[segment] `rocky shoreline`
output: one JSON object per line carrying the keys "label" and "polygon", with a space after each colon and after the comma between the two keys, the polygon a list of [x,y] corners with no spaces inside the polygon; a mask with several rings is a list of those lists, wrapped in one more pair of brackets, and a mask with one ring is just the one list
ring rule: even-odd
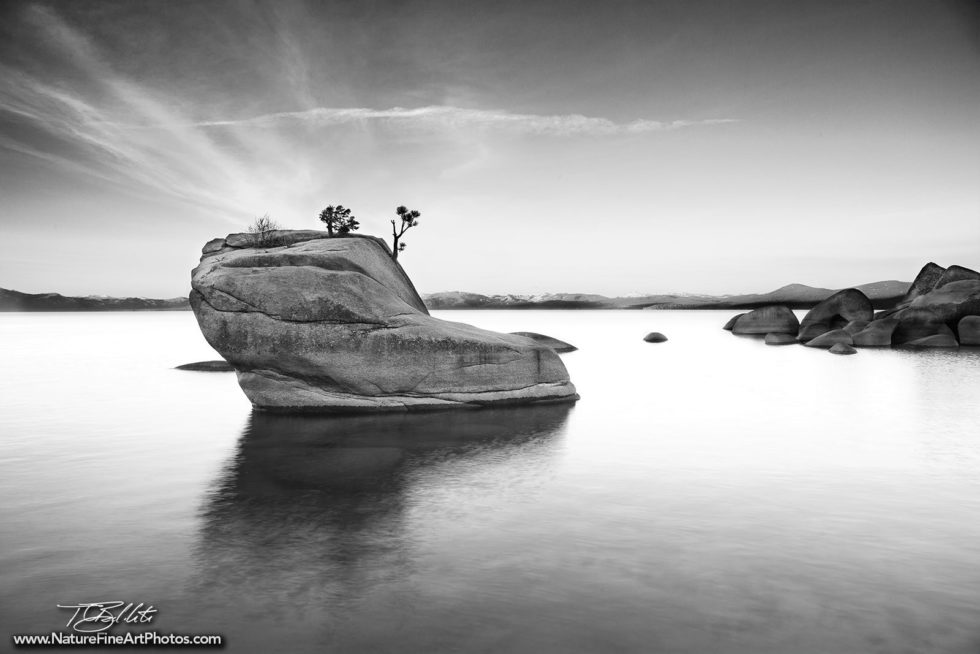
{"label": "rocky shoreline", "polygon": [[876,312],[872,300],[856,288],[841,290],[814,306],[800,322],[790,308],[784,305],[772,305],[734,316],[723,327],[734,334],[764,336],[768,345],[802,344],[809,347],[826,349],[836,354],[854,354],[856,348],[871,347],[954,348],[965,346],[980,346],[980,272],[956,265],[945,268],[931,262],[923,267],[903,297],[894,307]]}
{"label": "rocky shoreline", "polygon": [[[515,309],[602,309],[665,310],[746,309],[753,309],[778,304],[794,309],[809,309],[834,294],[837,290],[813,287],[801,284],[789,284],[768,293],[714,296],[694,294],[666,294],[620,297],[609,297],[595,294],[557,293],[534,295],[485,295],[458,291],[427,294],[422,297],[430,310]],[[876,309],[891,309],[904,298],[910,286],[908,282],[890,280],[866,284],[856,287],[872,301]]]}

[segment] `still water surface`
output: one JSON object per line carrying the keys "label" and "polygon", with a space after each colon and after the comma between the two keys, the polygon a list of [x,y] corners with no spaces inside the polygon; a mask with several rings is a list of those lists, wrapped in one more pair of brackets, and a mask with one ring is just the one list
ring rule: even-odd
{"label": "still water surface", "polygon": [[[154,604],[158,633],[222,633],[233,652],[366,652],[978,653],[980,643],[980,349],[945,352],[869,351],[844,358],[801,347],[773,347],[720,330],[731,312],[443,311],[439,316],[502,331],[538,331],[571,342],[581,350],[562,356],[583,399],[576,405],[440,414],[292,418],[254,414],[231,374],[182,372],[172,366],[214,356],[189,313],[0,314],[0,649],[9,647],[11,633],[51,633],[71,617],[55,605],[113,599]],[[641,341],[653,329],[669,336],[663,345]]]}

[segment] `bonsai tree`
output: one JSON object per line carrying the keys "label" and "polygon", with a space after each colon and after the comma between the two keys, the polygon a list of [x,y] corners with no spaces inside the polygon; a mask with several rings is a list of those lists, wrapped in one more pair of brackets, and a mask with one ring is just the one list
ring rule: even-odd
{"label": "bonsai tree", "polygon": [[397,260],[399,252],[405,249],[406,244],[399,241],[407,230],[419,224],[418,219],[422,213],[416,210],[410,210],[403,206],[398,206],[395,211],[401,222],[400,226],[396,224],[396,219],[391,219],[393,237],[392,254],[392,259]]}
{"label": "bonsai tree", "polygon": [[278,244],[278,240],[273,236],[273,232],[282,228],[278,222],[272,219],[268,213],[256,218],[248,228],[248,232],[253,235],[252,240],[253,244],[259,247],[270,247]]}
{"label": "bonsai tree", "polygon": [[351,215],[351,210],[341,205],[329,205],[319,214],[319,220],[325,223],[329,236],[333,237],[336,233],[340,235],[345,235],[359,228],[359,223],[355,217]]}

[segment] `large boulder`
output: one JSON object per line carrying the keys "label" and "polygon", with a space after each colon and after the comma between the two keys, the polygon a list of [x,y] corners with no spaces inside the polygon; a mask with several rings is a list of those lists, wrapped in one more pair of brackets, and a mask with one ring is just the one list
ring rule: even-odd
{"label": "large boulder", "polygon": [[915,298],[926,293],[936,288],[938,282],[946,271],[946,269],[933,262],[928,262],[920,271],[915,278],[906,294],[900,304],[906,304]]}
{"label": "large boulder", "polygon": [[659,332],[651,332],[646,335],[643,340],[648,343],[660,343],[665,342],[668,340],[666,336]]}
{"label": "large boulder", "polygon": [[764,335],[770,333],[784,333],[795,334],[799,328],[799,320],[790,308],[782,305],[772,305],[759,308],[739,316],[732,327],[732,333],[743,335]]}
{"label": "large boulder", "polygon": [[934,335],[952,335],[952,331],[936,313],[927,308],[910,307],[901,310],[892,317],[898,321],[892,335],[892,344],[899,345]]}
{"label": "large boulder", "polygon": [[824,333],[845,327],[849,323],[853,321],[865,321],[869,322],[873,319],[874,311],[871,301],[864,293],[851,287],[838,292],[818,304],[809,311],[801,322],[798,336],[801,341],[809,341]]}
{"label": "large boulder", "polygon": [[370,237],[323,238],[323,232],[279,232],[275,235],[287,246],[254,248],[246,235],[229,235],[220,249],[211,244],[192,274],[191,304],[205,338],[236,370],[240,386],[256,408],[277,411],[314,411],[318,412],[469,408],[491,405],[575,401],[578,396],[560,359],[554,350],[520,336],[501,334],[431,317],[413,285],[382,240]]}
{"label": "large boulder", "polygon": [[952,265],[945,270],[936,283],[932,290],[937,290],[952,282],[968,280],[980,280],[980,272],[958,265]]}
{"label": "large boulder", "polygon": [[882,319],[877,319],[869,323],[867,327],[852,336],[853,345],[860,347],[883,347],[892,345],[892,335],[900,321],[895,318],[886,318]]}
{"label": "large boulder", "polygon": [[915,299],[910,303],[910,308],[927,309],[935,314],[942,321],[954,327],[961,318],[970,315],[980,315],[980,280],[961,280],[948,283]]}
{"label": "large boulder", "polygon": [[[953,265],[948,268],[943,268],[933,263],[927,263],[919,273],[909,290],[900,303],[895,307],[875,314],[876,319],[893,316],[902,310],[911,306],[925,307],[934,302],[949,303],[950,296],[954,296],[953,303],[958,304],[963,302],[963,289],[975,288],[966,284],[945,289],[948,285],[960,282],[975,282],[980,281],[980,272],[958,265]],[[955,319],[946,319],[952,328],[955,324]],[[924,296],[934,294],[931,300],[921,300]],[[958,312],[960,318],[970,312],[966,313]],[[965,295],[969,295],[972,291],[967,290]],[[942,290],[948,294],[943,295]]]}
{"label": "large boulder", "polygon": [[980,315],[971,315],[963,318],[958,322],[957,330],[960,344],[966,346],[980,345]]}

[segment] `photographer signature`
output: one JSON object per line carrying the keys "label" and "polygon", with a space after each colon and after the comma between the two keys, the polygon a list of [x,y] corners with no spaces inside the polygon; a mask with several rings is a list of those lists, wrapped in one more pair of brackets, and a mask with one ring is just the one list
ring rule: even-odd
{"label": "photographer signature", "polygon": [[58,608],[74,610],[74,614],[69,620],[65,627],[71,627],[74,631],[82,633],[95,633],[107,630],[118,624],[143,624],[151,622],[158,610],[151,605],[145,606],[142,602],[137,605],[120,601],[82,603],[74,605],[57,605]]}

